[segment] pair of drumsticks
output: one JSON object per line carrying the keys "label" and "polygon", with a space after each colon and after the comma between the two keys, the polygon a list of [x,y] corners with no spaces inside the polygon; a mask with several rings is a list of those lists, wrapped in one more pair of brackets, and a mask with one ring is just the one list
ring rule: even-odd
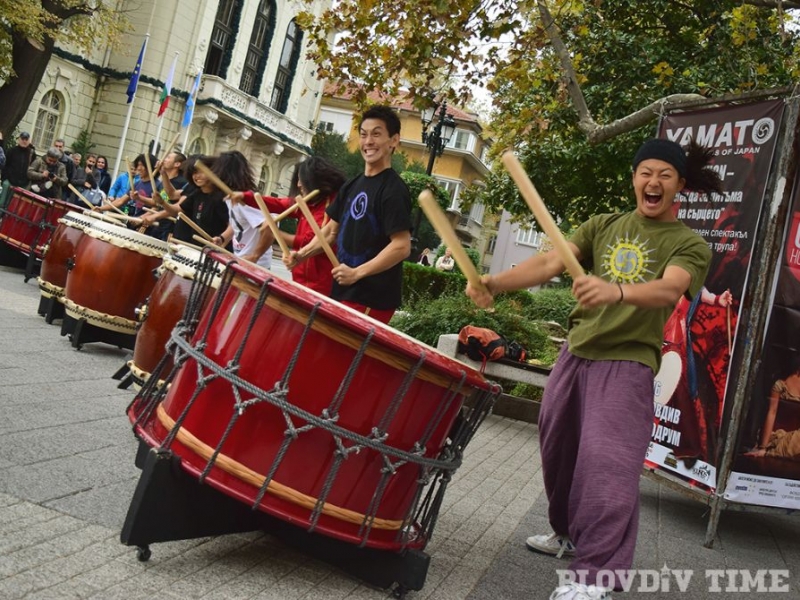
{"label": "pair of drumsticks", "polygon": [[[299,208],[313,230],[315,235],[320,241],[323,250],[333,265],[338,266],[339,262],[335,254],[322,233],[308,206],[307,202],[318,194],[318,190],[314,190],[304,197],[297,197],[295,206],[291,207],[276,217],[273,217],[267,208],[260,193],[255,193],[254,198],[264,217],[264,224],[270,228],[282,251],[285,256],[290,255],[290,250],[282,236],[277,224],[281,220]],[[230,197],[234,192],[214,173],[199,160],[195,167],[201,172],[217,187]],[[205,244],[213,247],[218,250],[225,250],[213,243],[213,238],[183,213],[179,213],[179,217],[198,233],[201,241]]]}
{"label": "pair of drumsticks", "polygon": [[[544,232],[551,240],[556,251],[572,277],[577,278],[584,275],[584,271],[546,207],[533,184],[525,172],[520,162],[512,152],[508,151],[502,155],[503,162]],[[424,190],[419,197],[419,204],[434,228],[451,251],[454,259],[472,287],[480,290],[487,291],[477,270],[467,255],[448,219],[429,190]]]}

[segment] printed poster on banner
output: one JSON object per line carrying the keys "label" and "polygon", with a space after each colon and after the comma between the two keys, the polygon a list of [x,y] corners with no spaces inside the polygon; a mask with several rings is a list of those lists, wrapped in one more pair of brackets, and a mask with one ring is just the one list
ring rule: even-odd
{"label": "printed poster on banner", "polygon": [[645,464],[649,467],[668,471],[710,492],[716,488],[716,466],[723,442],[720,438],[730,359],[739,321],[739,311],[766,186],[776,145],[784,104],[781,100],[671,114],[663,118],[660,127],[660,136],[686,146],[691,139],[714,151],[713,168],[719,172],[724,193],[707,195],[694,192],[678,195],[674,207],[676,217],[704,238],[712,252],[710,270],[700,294],[693,299],[681,298],[665,326],[661,368],[655,378],[654,394],[655,416],[651,441]]}
{"label": "printed poster on banner", "polygon": [[800,173],[794,183],[791,208],[788,217],[764,342],[763,357],[748,406],[724,498],[732,501],[800,510]]}

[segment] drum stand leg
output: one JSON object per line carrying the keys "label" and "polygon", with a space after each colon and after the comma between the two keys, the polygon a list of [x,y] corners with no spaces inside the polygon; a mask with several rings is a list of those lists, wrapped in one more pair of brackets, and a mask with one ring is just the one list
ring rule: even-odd
{"label": "drum stand leg", "polygon": [[119,370],[114,373],[112,379],[121,381],[117,386],[118,389],[127,389],[135,382],[136,378],[126,362]]}
{"label": "drum stand leg", "polygon": [[41,263],[37,259],[35,254],[32,250],[28,255],[25,268],[24,277],[24,282],[26,283],[32,278],[37,277],[40,271],[40,267]]}
{"label": "drum stand leg", "polygon": [[394,588],[396,597],[402,597],[406,591],[423,589],[431,557],[423,551],[406,549],[402,553],[364,548],[333,538],[313,533],[267,514],[257,511],[207,485],[203,485],[181,468],[178,459],[171,452],[152,449],[141,441],[135,464],[143,469],[121,531],[121,543],[136,547],[138,560],[147,560],[150,555],[149,545],[153,543],[257,530],[262,530],[286,543],[371,585],[383,589]]}
{"label": "drum stand leg", "polygon": [[135,334],[129,334],[113,331],[99,327],[89,323],[83,318],[75,319],[69,315],[65,314],[62,324],[61,335],[69,335],[73,348],[80,350],[85,343],[102,342],[122,348],[133,350],[135,345]]}
{"label": "drum stand leg", "polygon": [[63,319],[65,312],[64,305],[54,296],[47,297],[41,296],[38,310],[38,314],[44,317],[47,324],[52,324],[55,319]]}

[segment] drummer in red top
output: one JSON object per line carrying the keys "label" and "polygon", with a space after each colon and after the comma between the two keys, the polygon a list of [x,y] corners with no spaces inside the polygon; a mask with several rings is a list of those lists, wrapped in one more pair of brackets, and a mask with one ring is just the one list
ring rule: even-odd
{"label": "drummer in red top", "polygon": [[[409,189],[391,165],[392,154],[400,141],[400,121],[396,113],[388,106],[373,106],[364,113],[359,126],[361,154],[365,161],[365,173],[346,183],[326,212],[330,219],[321,231],[328,244],[337,243],[337,256],[341,264],[332,270],[334,281],[331,297],[386,324],[402,301],[402,261],[409,256],[411,245],[411,201]],[[294,269],[297,265],[322,252],[321,242],[316,238],[282,259],[288,268]]]}
{"label": "drummer in red top", "polygon": [[[311,157],[298,164],[293,175],[290,193],[294,195],[306,196],[310,191],[319,190],[319,194],[308,202],[309,208],[317,224],[322,228],[327,222],[326,208],[332,203],[345,180],[344,174],[329,161],[321,157]],[[323,252],[296,266],[292,271],[292,280],[327,296],[331,294],[333,285],[332,264]],[[286,218],[298,218],[296,234],[285,234],[287,244],[294,250],[298,250],[315,238],[313,230],[298,208]],[[270,213],[281,213],[296,204],[294,198],[280,198],[264,196],[264,201]],[[230,197],[233,202],[243,201],[250,206],[256,206],[252,192],[236,192]]]}

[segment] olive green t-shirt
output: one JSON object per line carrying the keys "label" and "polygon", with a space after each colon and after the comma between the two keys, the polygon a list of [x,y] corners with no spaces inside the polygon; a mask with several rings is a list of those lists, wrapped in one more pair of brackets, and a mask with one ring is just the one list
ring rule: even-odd
{"label": "olive green t-shirt", "polygon": [[[659,222],[631,212],[620,214],[606,214],[593,217],[579,227],[570,241],[580,249],[583,266],[605,281],[633,284],[655,280],[662,277],[667,266],[674,265],[682,268],[692,276],[687,296],[692,297],[700,291],[708,270],[711,252],[707,244],[702,238],[681,222]],[[593,360],[628,360],[643,363],[657,372],[660,365],[664,324],[675,307],[643,308],[627,304],[613,304],[589,309],[578,306],[570,313],[568,342],[571,354]]]}

